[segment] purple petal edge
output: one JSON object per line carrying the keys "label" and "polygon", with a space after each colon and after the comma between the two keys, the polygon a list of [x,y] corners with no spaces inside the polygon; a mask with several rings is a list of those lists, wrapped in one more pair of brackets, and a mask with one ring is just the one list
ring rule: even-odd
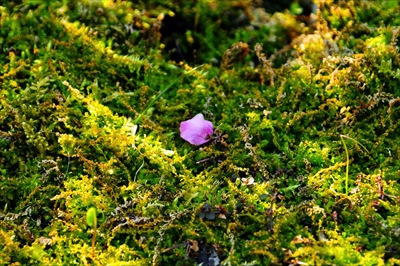
{"label": "purple petal edge", "polygon": [[198,114],[191,119],[181,122],[180,127],[180,135],[183,139],[187,141],[193,145],[201,145],[209,141],[211,139],[207,139],[208,136],[213,134],[213,126],[212,122],[205,120],[203,114]]}

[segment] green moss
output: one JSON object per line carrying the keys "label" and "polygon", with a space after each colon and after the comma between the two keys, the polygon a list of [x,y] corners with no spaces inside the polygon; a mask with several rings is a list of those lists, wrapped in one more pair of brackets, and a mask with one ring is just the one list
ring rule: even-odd
{"label": "green moss", "polygon": [[[9,2],[0,7],[0,239],[0,264],[87,265],[194,265],[204,250],[215,251],[222,265],[275,265],[303,263],[321,265],[398,265],[400,257],[396,243],[400,242],[399,175],[399,101],[398,6],[394,1],[317,2],[318,11],[309,17],[301,15],[300,2],[292,2],[291,10],[269,14],[256,3],[235,1],[149,1],[137,4],[124,1],[25,1],[19,4]],[[179,123],[201,113],[214,124],[216,139],[199,148],[191,145],[179,137]],[[86,225],[86,215],[89,208],[97,209],[97,229]],[[92,251],[93,230],[97,230],[95,245]],[[340,136],[347,136],[346,143],[346,151]]]}

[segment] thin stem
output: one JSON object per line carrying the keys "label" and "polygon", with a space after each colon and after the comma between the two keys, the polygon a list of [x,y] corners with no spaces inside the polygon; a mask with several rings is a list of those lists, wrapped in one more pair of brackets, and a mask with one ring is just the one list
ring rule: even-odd
{"label": "thin stem", "polygon": [[203,65],[200,65],[181,75],[169,84],[165,89],[161,91],[158,95],[145,109],[138,117],[134,122],[135,125],[139,122],[144,113],[145,113],[160,99],[163,94],[167,92],[170,88],[186,74],[188,74],[192,72],[202,66]]}
{"label": "thin stem", "polygon": [[134,178],[133,182],[136,182],[136,179],[139,172],[144,165],[144,159],[141,165],[136,172]]}
{"label": "thin stem", "polygon": [[342,137],[345,138],[349,139],[355,142],[361,146],[367,153],[369,153],[368,149],[359,142],[356,140],[348,136],[344,135],[340,135],[341,137],[342,139]]}
{"label": "thin stem", "polygon": [[92,256],[94,259],[95,255],[95,243],[96,239],[97,225],[97,218],[95,218],[94,221],[94,225],[93,229],[94,231],[92,239]]}

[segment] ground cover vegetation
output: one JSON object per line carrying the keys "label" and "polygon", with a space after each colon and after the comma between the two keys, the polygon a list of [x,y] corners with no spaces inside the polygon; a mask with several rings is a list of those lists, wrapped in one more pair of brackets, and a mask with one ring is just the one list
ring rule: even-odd
{"label": "ground cover vegetation", "polygon": [[[292,1],[284,7],[269,6],[262,1],[162,0],[138,1],[2,1],[0,14],[0,265],[238,265],[400,265],[400,137],[399,1]],[[180,123],[198,115],[213,123],[214,133],[204,145],[192,145],[180,137]]]}

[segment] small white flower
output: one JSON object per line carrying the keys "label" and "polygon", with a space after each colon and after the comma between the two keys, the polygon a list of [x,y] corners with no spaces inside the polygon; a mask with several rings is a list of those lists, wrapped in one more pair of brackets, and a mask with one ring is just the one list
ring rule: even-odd
{"label": "small white flower", "polygon": [[242,185],[251,185],[255,184],[254,179],[255,178],[252,177],[248,178],[241,178],[242,182]]}

